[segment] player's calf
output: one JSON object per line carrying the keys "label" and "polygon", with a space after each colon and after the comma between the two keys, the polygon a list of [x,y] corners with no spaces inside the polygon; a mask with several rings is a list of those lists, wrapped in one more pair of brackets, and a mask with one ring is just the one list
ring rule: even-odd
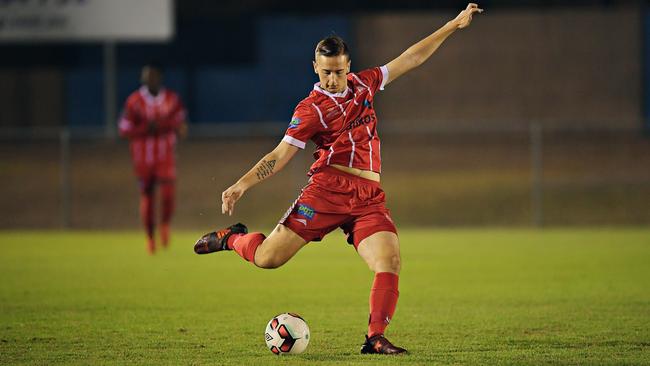
{"label": "player's calf", "polygon": [[286,260],[279,255],[259,255],[255,254],[254,263],[257,267],[264,269],[274,269],[279,267],[286,263]]}

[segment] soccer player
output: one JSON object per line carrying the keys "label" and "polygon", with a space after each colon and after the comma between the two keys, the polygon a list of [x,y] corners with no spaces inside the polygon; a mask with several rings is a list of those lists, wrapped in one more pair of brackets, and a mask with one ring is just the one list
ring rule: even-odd
{"label": "soccer player", "polygon": [[258,232],[250,234],[243,224],[236,224],[222,230],[206,234],[195,243],[194,250],[198,255],[232,249],[246,260],[261,268],[277,268],[285,263],[310,241],[319,241],[328,233],[339,227],[347,234],[347,240],[375,274],[369,300],[370,310],[368,332],[360,353],[397,354],[407,351],[394,345],[385,338],[384,332],[394,313],[398,297],[398,277],[400,270],[400,250],[397,231],[385,204],[385,196],[380,186],[381,148],[373,102],[376,93],[404,74],[425,62],[454,31],[468,26],[474,14],[483,11],[471,2],[458,16],[430,35],[412,46],[388,64],[356,73],[351,73],[348,47],[340,37],[332,36],[319,41],[315,50],[314,70],[319,79],[310,94],[298,104],[284,137],[277,147],[265,156],[234,184],[222,193],[222,213],[232,214],[235,203],[254,185],[269,178],[283,168],[299,149],[304,149],[307,141],[312,140],[316,144],[315,161],[309,171],[310,180],[297,199],[268,237]]}
{"label": "soccer player", "polygon": [[142,86],[130,95],[126,101],[123,114],[119,122],[119,132],[121,136],[129,139],[130,151],[140,191],[140,212],[147,236],[146,245],[149,255],[156,251],[154,207],[156,186],[160,184],[162,200],[162,210],[160,235],[163,247],[168,245],[170,237],[170,223],[174,209],[176,168],[175,167],[175,147],[178,134],[184,135],[187,129],[186,120],[186,112],[178,95],[172,91],[163,87],[162,82],[163,75],[161,67],[152,63],[144,66],[141,72]]}

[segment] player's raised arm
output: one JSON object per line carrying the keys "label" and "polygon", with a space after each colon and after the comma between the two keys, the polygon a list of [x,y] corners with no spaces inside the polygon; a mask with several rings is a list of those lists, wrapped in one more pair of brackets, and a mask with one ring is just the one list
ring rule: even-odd
{"label": "player's raised arm", "polygon": [[273,150],[267,154],[234,184],[222,193],[222,213],[232,215],[235,204],[247,190],[256,184],[270,177],[279,171],[283,169],[286,165],[293,157],[299,148],[283,141]]}
{"label": "player's raised arm", "polygon": [[471,23],[473,14],[484,11],[474,3],[470,3],[465,10],[461,11],[457,17],[447,23],[432,34],[410,47],[398,57],[391,61],[386,66],[389,74],[388,79],[385,84],[389,83],[400,77],[400,76],[424,63],[455,30],[465,28]]}

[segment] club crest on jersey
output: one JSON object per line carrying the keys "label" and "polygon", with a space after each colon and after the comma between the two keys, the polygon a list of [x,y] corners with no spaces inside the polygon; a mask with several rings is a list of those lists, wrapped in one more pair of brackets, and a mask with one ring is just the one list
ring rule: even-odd
{"label": "club crest on jersey", "polygon": [[293,129],[293,128],[297,128],[301,121],[301,119],[297,117],[293,116],[291,120],[289,125],[288,128]]}
{"label": "club crest on jersey", "polygon": [[312,208],[304,204],[299,204],[297,210],[298,215],[302,216],[309,220],[313,218],[315,214],[315,210]]}
{"label": "club crest on jersey", "polygon": [[372,108],[372,106],[369,100],[367,99],[365,99],[363,103],[364,107],[368,108]]}

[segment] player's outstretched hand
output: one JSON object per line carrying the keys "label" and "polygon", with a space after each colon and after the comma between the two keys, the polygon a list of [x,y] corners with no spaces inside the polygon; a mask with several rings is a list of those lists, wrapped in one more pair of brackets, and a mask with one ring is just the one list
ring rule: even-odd
{"label": "player's outstretched hand", "polygon": [[470,25],[474,13],[482,13],[483,9],[479,8],[477,4],[473,3],[469,3],[465,10],[461,11],[458,16],[454,20],[454,21],[459,29],[463,29]]}
{"label": "player's outstretched hand", "polygon": [[236,183],[227,189],[222,193],[222,214],[228,213],[229,216],[231,216],[234,209],[234,206],[237,200],[239,200],[244,193],[246,191]]}

